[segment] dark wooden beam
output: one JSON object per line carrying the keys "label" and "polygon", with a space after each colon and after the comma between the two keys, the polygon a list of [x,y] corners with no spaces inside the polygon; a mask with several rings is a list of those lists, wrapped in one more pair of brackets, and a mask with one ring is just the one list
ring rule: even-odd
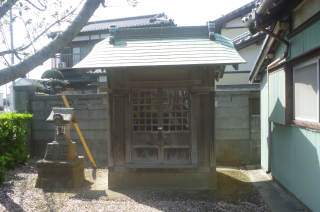
{"label": "dark wooden beam", "polygon": [[202,93],[215,92],[215,88],[213,87],[191,87],[191,92],[200,93]]}
{"label": "dark wooden beam", "polygon": [[121,84],[125,87],[151,87],[155,88],[172,87],[189,87],[203,84],[201,80],[177,80],[175,81],[142,81],[128,82],[124,82]]}

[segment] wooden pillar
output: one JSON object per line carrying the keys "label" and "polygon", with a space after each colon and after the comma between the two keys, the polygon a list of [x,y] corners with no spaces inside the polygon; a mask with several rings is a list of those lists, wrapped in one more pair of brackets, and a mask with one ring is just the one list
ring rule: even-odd
{"label": "wooden pillar", "polygon": [[210,165],[209,163],[211,172],[212,171],[216,171],[216,153],[215,134],[215,96],[216,90],[215,92],[211,92],[209,95],[209,100],[210,110],[208,116],[209,114],[210,120],[210,132],[209,141],[209,145],[210,153],[209,151]]}

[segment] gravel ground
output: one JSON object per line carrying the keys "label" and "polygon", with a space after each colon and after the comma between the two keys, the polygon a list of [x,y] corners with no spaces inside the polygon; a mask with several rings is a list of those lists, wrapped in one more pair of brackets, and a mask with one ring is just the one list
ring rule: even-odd
{"label": "gravel ground", "polygon": [[39,189],[34,187],[37,176],[37,171],[34,165],[34,161],[30,161],[28,165],[7,173],[7,177],[8,181],[0,185],[0,211],[80,211],[202,211],[242,211],[246,212],[251,211],[270,211],[246,176],[245,171],[237,170],[224,170],[218,171],[218,190],[214,191],[210,190],[192,190],[186,189],[182,190],[170,189],[129,189],[107,190],[107,171],[105,163],[101,162],[96,162],[99,169],[93,169],[90,163],[86,161],[85,169],[86,181],[80,188],[72,189]]}

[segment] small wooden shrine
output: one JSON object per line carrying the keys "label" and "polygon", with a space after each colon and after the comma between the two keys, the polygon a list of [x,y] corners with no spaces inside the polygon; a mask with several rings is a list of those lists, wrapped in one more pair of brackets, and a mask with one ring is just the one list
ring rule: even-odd
{"label": "small wooden shrine", "polygon": [[200,188],[216,188],[216,168],[214,135],[215,99],[215,81],[222,77],[226,65],[237,67],[239,63],[246,63],[233,47],[232,41],[214,32],[214,23],[210,22],[205,26],[183,27],[164,27],[120,29],[115,26],[111,26],[110,37],[97,44],[89,55],[74,67],[88,70],[96,70],[100,69],[107,72],[108,97],[110,118],[111,136],[108,142],[108,182],[109,188],[118,187],[167,187]]}

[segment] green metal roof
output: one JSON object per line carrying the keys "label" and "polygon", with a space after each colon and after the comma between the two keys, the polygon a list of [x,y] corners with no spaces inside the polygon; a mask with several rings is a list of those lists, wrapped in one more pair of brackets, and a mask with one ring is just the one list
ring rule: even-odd
{"label": "green metal roof", "polygon": [[211,33],[211,41],[209,35],[210,29],[206,26],[198,26],[194,27],[159,27],[135,29],[116,29],[114,33],[110,33],[115,37],[108,38],[97,44],[87,57],[72,68],[100,68],[123,67],[154,66],[183,65],[204,65],[233,64],[246,63],[246,61],[238,54],[233,45],[231,40],[215,33],[213,38]]}

